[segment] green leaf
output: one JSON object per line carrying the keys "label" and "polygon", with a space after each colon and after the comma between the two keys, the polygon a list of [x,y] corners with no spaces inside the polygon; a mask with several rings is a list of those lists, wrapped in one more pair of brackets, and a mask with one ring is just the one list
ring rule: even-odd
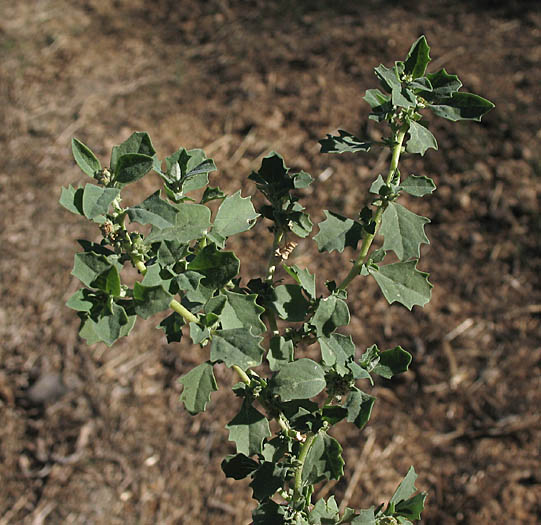
{"label": "green leaf", "polygon": [[392,105],[405,108],[411,108],[415,107],[417,103],[416,98],[413,92],[406,88],[397,86],[392,88]]}
{"label": "green leaf", "polygon": [[379,271],[369,267],[369,272],[375,279],[388,302],[391,304],[396,301],[399,302],[411,310],[414,305],[424,306],[430,299],[432,286],[428,281],[428,274],[420,271],[416,269],[417,260],[394,263],[379,267]]}
{"label": "green leaf", "polygon": [[205,411],[207,403],[210,401],[210,396],[212,392],[217,391],[217,385],[213,370],[213,365],[209,362],[205,362],[192,369],[178,380],[184,387],[179,400],[184,403],[186,410],[193,415]]}
{"label": "green leaf", "polygon": [[[280,505],[271,500],[267,500],[260,504],[252,513],[253,525],[286,525],[286,519],[287,507],[284,505]],[[294,525],[302,525],[302,523],[297,523]]]}
{"label": "green leaf", "polygon": [[302,292],[302,287],[294,284],[288,284],[284,285],[279,285],[274,288],[274,299],[271,303],[280,318],[293,322],[300,322],[304,320],[307,315],[310,304]]}
{"label": "green leaf", "polygon": [[389,103],[391,99],[388,95],[383,94],[379,89],[370,89],[365,92],[365,96],[363,98],[371,107],[374,111]]}
{"label": "green leaf", "polygon": [[285,364],[294,361],[294,343],[290,340],[285,340],[283,336],[276,335],[271,338],[269,346],[269,351],[266,357],[272,371],[277,371]]}
{"label": "green leaf", "polygon": [[205,277],[201,274],[194,271],[186,271],[175,278],[180,291],[184,292],[185,297],[192,303],[206,303],[209,299],[214,291],[212,288],[208,288],[202,285],[201,280]]}
{"label": "green leaf", "polygon": [[111,266],[110,269],[103,272],[92,282],[93,288],[95,288],[104,291],[107,295],[115,297],[119,297],[121,293],[121,284],[119,272],[116,266]]}
{"label": "green leaf", "polygon": [[256,172],[252,172],[248,179],[255,181],[257,187],[267,198],[271,202],[277,202],[284,197],[294,188],[293,179],[288,173],[289,169],[286,166],[283,157],[277,153],[272,152],[262,160],[261,168]]}
{"label": "green leaf", "polygon": [[417,478],[417,475],[413,467],[410,467],[406,475],[400,484],[391,498],[389,503],[394,503],[396,504],[411,497],[417,490],[415,486],[415,482]]}
{"label": "green leaf", "polygon": [[435,103],[428,106],[435,114],[446,119],[451,121],[470,120],[480,121],[482,116],[495,107],[493,103],[477,95],[469,93],[457,92],[447,99],[443,99]]}
{"label": "green leaf", "polygon": [[291,266],[283,265],[283,266],[286,271],[308,294],[311,298],[315,298],[316,294],[315,275],[311,274],[307,269],[302,269],[295,265]]}
{"label": "green leaf", "polygon": [[206,277],[202,280],[202,284],[211,289],[218,289],[224,286],[238,274],[240,264],[239,260],[232,252],[218,251],[214,244],[209,244],[200,251],[196,256],[188,265],[188,270],[192,270],[204,275]]}
{"label": "green leaf", "polygon": [[206,187],[200,202],[200,204],[204,204],[211,201],[216,200],[220,200],[226,198],[226,194],[223,193],[219,187],[211,187]]}
{"label": "green leaf", "polygon": [[90,252],[86,252],[82,253],[77,253],[74,258],[74,266],[71,273],[76,277],[84,284],[89,287],[93,287],[93,283],[98,276],[111,268],[112,264],[107,258],[106,256]]}
{"label": "green leaf", "polygon": [[224,307],[220,314],[220,322],[223,329],[243,328],[250,331],[255,335],[259,335],[266,331],[266,326],[260,318],[265,309],[256,303],[257,295],[253,294],[247,295],[228,291],[224,291],[223,295],[227,299]]}
{"label": "green leaf", "polygon": [[121,190],[114,188],[105,188],[92,184],[87,184],[84,188],[82,198],[82,209],[85,216],[89,219],[99,223],[104,222],[105,218],[104,216],[108,213],[109,207],[112,202],[119,194]]}
{"label": "green leaf", "polygon": [[344,407],[347,411],[347,421],[356,425],[360,430],[366,425],[370,418],[373,406],[376,398],[365,393],[360,390],[356,389],[351,391],[345,404]]}
{"label": "green leaf", "polygon": [[321,348],[322,360],[325,365],[330,366],[335,366],[337,373],[341,376],[345,375],[350,371],[345,365],[354,358],[355,352],[355,346],[352,340],[351,336],[336,333],[332,333],[328,338],[324,337],[319,337],[318,340]]}
{"label": "green leaf", "polygon": [[158,190],[138,205],[128,208],[127,212],[129,217],[132,222],[137,222],[140,224],[150,224],[161,229],[175,226],[178,209],[170,204],[166,201],[160,198],[160,191]]}
{"label": "green leaf", "polygon": [[236,328],[225,330],[217,330],[212,337],[210,357],[212,362],[222,361],[229,367],[237,365],[244,369],[260,365],[264,354],[264,350],[261,345],[262,337],[253,335],[250,331],[244,328]]}
{"label": "green leaf", "polygon": [[436,186],[431,178],[425,176],[421,176],[409,175],[400,185],[400,189],[413,196],[420,197],[430,194],[436,189]]}
{"label": "green leaf", "polygon": [[196,323],[192,321],[189,325],[190,332],[190,336],[192,340],[193,344],[201,344],[205,341],[210,337],[210,331],[207,327],[203,328]]}
{"label": "green leaf", "polygon": [[74,310],[82,312],[90,312],[94,305],[98,299],[95,293],[85,288],[81,288],[74,293],[68,300],[65,305]]}
{"label": "green leaf", "polygon": [[245,478],[259,468],[259,463],[243,454],[239,453],[226,456],[222,462],[221,467],[226,476],[226,477],[238,480]]}
{"label": "green leaf", "polygon": [[420,256],[420,244],[424,243],[429,244],[429,240],[424,231],[424,226],[431,221],[426,218],[413,213],[403,206],[395,202],[389,202],[387,207],[383,213],[380,232],[384,238],[383,248],[385,251],[392,250],[401,261]]}
{"label": "green leaf", "polygon": [[140,154],[155,158],[156,152],[153,146],[149,135],[145,132],[134,132],[128,139],[121,144],[112,148],[112,151],[110,164],[112,172],[116,172],[117,164],[120,157],[126,154]]}
{"label": "green leaf", "polygon": [[394,376],[407,371],[412,360],[412,356],[405,350],[401,346],[396,347],[379,353],[379,362],[373,367],[373,372],[385,378],[389,379]]}
{"label": "green leaf", "polygon": [[303,485],[316,483],[325,479],[339,479],[343,474],[344,461],[341,455],[342,448],[338,441],[324,432],[319,432],[316,436],[308,453],[303,467],[302,476]]}
{"label": "green leaf", "polygon": [[341,253],[347,245],[355,250],[358,243],[362,236],[363,229],[360,223],[335,213],[324,210],[326,218],[323,222],[319,223],[319,232],[313,238],[317,245],[320,252],[325,251],[332,252],[334,249]]}
{"label": "green leaf", "polygon": [[283,466],[284,465],[264,461],[253,475],[253,481],[249,484],[253,491],[253,498],[259,501],[269,498],[280,488],[283,486],[285,478],[287,474],[288,468]]}
{"label": "green leaf", "polygon": [[262,451],[262,444],[263,440],[271,435],[268,421],[265,416],[253,407],[248,400],[245,399],[239,412],[226,426],[229,431],[229,440],[236,443],[237,453],[241,453],[250,456],[254,454],[260,454]]}
{"label": "green leaf", "polygon": [[312,177],[309,173],[302,171],[299,172],[292,175],[293,179],[294,189],[302,189],[308,187],[313,181]]}
{"label": "green leaf", "polygon": [[395,506],[395,510],[394,515],[404,517],[410,520],[416,520],[421,519],[421,514],[424,508],[424,504],[427,496],[427,493],[421,492],[412,497],[405,500],[399,501]]}
{"label": "green leaf", "polygon": [[135,322],[135,316],[128,316],[124,308],[113,302],[91,317],[85,316],[81,326],[80,335],[87,340],[87,344],[93,344],[100,341],[110,346],[118,339],[129,334]]}
{"label": "green leaf", "polygon": [[193,149],[187,151],[188,157],[185,167],[185,174],[183,171],[183,180],[182,189],[185,194],[199,189],[206,186],[208,183],[208,174],[211,172],[216,170],[216,166],[213,160],[206,157],[206,155],[202,149]]}
{"label": "green leaf", "polygon": [[408,132],[411,138],[407,142],[407,151],[413,154],[418,153],[423,156],[427,149],[432,148],[436,150],[438,149],[437,141],[431,132],[425,127],[414,121],[410,121]]}
{"label": "green leaf", "polygon": [[405,74],[409,75],[413,78],[423,77],[425,73],[428,64],[431,60],[429,56],[430,47],[428,45],[425,36],[421,35],[412,45],[404,63],[404,70]]}
{"label": "green leaf", "polygon": [[349,325],[350,319],[350,314],[346,302],[332,294],[331,296],[320,300],[313,316],[310,322],[316,329],[317,337],[328,337],[337,327]]}
{"label": "green leaf", "polygon": [[326,525],[330,523],[339,523],[339,509],[334,497],[332,495],[326,502],[323,498],[318,500],[309,514],[309,521],[310,525]]}
{"label": "green leaf", "polygon": [[303,358],[296,361],[282,365],[279,371],[273,378],[271,382],[273,392],[281,397],[282,401],[288,401],[296,399],[307,399],[315,396],[325,388],[326,384],[324,372],[320,365],[309,359]]}
{"label": "green leaf", "polygon": [[365,509],[360,511],[358,516],[357,516],[351,521],[351,525],[377,525],[373,508]]}
{"label": "green leaf", "polygon": [[457,75],[449,75],[444,68],[435,73],[429,74],[426,75],[431,85],[432,89],[429,93],[423,93],[423,97],[430,101],[435,102],[441,99],[445,99],[449,98],[461,88],[462,84]]}
{"label": "green leaf", "polygon": [[168,343],[176,342],[180,342],[182,337],[182,326],[184,326],[185,322],[182,316],[175,312],[174,312],[159,322],[158,328],[162,329],[166,336]]}
{"label": "green leaf", "polygon": [[72,213],[80,215],[84,215],[83,207],[82,203],[83,193],[83,188],[75,188],[70,185],[66,188],[62,186],[61,192],[61,196],[59,202],[62,206]]}
{"label": "green leaf", "polygon": [[152,243],[165,240],[170,241],[176,241],[184,244],[203,237],[211,225],[210,219],[211,215],[210,209],[203,205],[182,203],[177,205],[177,211],[175,226],[161,229],[154,229],[146,238],[147,243]]}
{"label": "green leaf", "polygon": [[122,184],[126,184],[134,182],[142,178],[152,169],[154,161],[153,158],[147,155],[136,153],[128,153],[121,156],[118,160],[114,174],[114,181]]}
{"label": "green leaf", "polygon": [[335,136],[328,134],[325,139],[318,140],[321,145],[321,153],[330,153],[361,152],[369,152],[372,142],[359,139],[353,135],[343,130],[338,130],[339,135]]}
{"label": "green leaf", "polygon": [[228,197],[223,201],[218,210],[214,222],[214,230],[224,237],[226,237],[246,231],[253,227],[259,214],[255,212],[250,197],[242,198],[240,190]]}
{"label": "green leaf", "polygon": [[77,139],[73,137],[72,142],[72,151],[74,159],[81,170],[88,176],[93,177],[96,171],[102,170],[100,162],[91,150],[87,146]]}
{"label": "green leaf", "polygon": [[133,291],[133,295],[135,302],[135,311],[141,318],[145,319],[161,311],[168,309],[173,296],[160,285],[156,286],[145,286],[135,281]]}
{"label": "green leaf", "polygon": [[392,92],[393,88],[401,89],[401,83],[399,79],[396,67],[388,68],[383,65],[379,65],[375,70],[376,76],[379,78],[382,85],[385,90],[390,93]]}

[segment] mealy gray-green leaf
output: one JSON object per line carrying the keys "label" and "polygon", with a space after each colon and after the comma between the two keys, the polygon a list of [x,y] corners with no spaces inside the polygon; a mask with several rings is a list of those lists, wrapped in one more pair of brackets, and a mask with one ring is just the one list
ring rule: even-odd
{"label": "mealy gray-green leaf", "polygon": [[311,298],[315,298],[316,294],[315,275],[311,274],[307,269],[302,269],[295,265],[291,266],[283,265],[283,266],[286,271],[308,294]]}
{"label": "mealy gray-green leaf", "polygon": [[175,278],[180,291],[182,291],[188,300],[194,303],[206,303],[210,298],[214,290],[212,287],[209,288],[202,285],[201,281],[204,277],[204,275],[194,271],[186,271]]}
{"label": "mealy gray-green leaf", "polygon": [[328,337],[337,327],[349,325],[350,320],[350,316],[348,307],[345,301],[333,295],[320,300],[313,316],[310,322],[316,329],[317,337]]}
{"label": "mealy gray-green leaf", "polygon": [[424,231],[424,226],[431,221],[426,218],[413,213],[403,206],[395,202],[389,202],[382,216],[380,233],[384,238],[383,249],[387,251],[392,249],[401,261],[420,256],[420,244],[424,243],[429,244],[429,240]]}
{"label": "mealy gray-green leaf", "polygon": [[292,362],[294,357],[294,343],[290,340],[285,340],[283,336],[276,335],[271,338],[268,352],[266,358],[272,371],[277,371],[286,363]]}
{"label": "mealy gray-green leaf", "polygon": [[155,157],[156,152],[153,146],[149,135],[145,132],[135,132],[121,144],[112,148],[110,165],[113,172],[115,171],[119,158],[126,154],[142,154],[151,157]]}
{"label": "mealy gray-green leaf", "polygon": [[101,166],[100,162],[91,150],[87,146],[77,139],[73,137],[72,142],[72,151],[74,159],[81,170],[88,176],[93,177],[96,171],[100,170]]}
{"label": "mealy gray-green leaf", "polygon": [[114,188],[105,188],[92,184],[87,184],[84,188],[82,199],[82,207],[84,215],[89,219],[99,223],[103,223],[108,212],[110,205],[119,194],[121,190]]}
{"label": "mealy gray-green leaf", "polygon": [[168,343],[176,342],[180,342],[182,337],[182,328],[185,324],[184,318],[177,313],[178,312],[174,312],[163,319],[157,327],[163,330],[166,336]]}
{"label": "mealy gray-green leaf", "polygon": [[76,188],[70,185],[66,188],[62,186],[61,192],[61,196],[59,202],[62,206],[71,212],[80,215],[84,215],[82,203],[83,193],[84,189],[80,187]]}
{"label": "mealy gray-green leaf", "polygon": [[224,237],[228,237],[232,235],[246,231],[253,227],[259,214],[255,212],[250,197],[242,198],[240,190],[234,194],[227,197],[220,206],[215,217],[213,231],[215,230]]}
{"label": "mealy gray-green leaf", "polygon": [[342,447],[338,441],[324,432],[319,432],[316,436],[310,449],[306,457],[302,473],[302,478],[303,484],[313,484],[325,479],[339,479],[343,474],[344,461],[341,455],[342,451]]}
{"label": "mealy gray-green leaf", "polygon": [[111,268],[112,264],[105,256],[90,252],[85,252],[83,253],[77,253],[74,258],[74,266],[71,273],[87,286],[91,287],[94,280],[102,273]]}
{"label": "mealy gray-green leaf", "polygon": [[369,89],[368,91],[367,89],[363,98],[371,107],[373,109],[379,108],[383,105],[389,103],[391,99],[388,95],[383,94],[379,89]]}
{"label": "mealy gray-green leaf", "polygon": [[321,147],[321,153],[334,153],[357,152],[368,152],[372,144],[370,141],[362,140],[343,130],[338,130],[339,135],[335,136],[327,134],[326,138],[319,140]]}
{"label": "mealy gray-green leaf", "polygon": [[344,406],[348,412],[347,417],[347,421],[356,425],[360,430],[366,425],[370,418],[373,406],[376,398],[367,394],[360,390],[356,389],[351,391]]}
{"label": "mealy gray-green leaf", "polygon": [[460,92],[453,94],[450,98],[440,100],[435,103],[428,106],[435,114],[446,119],[451,121],[470,120],[480,121],[482,116],[495,107],[493,103],[475,94]]}
{"label": "mealy gray-green leaf", "polygon": [[289,170],[286,166],[283,157],[276,152],[272,152],[263,159],[260,169],[256,172],[252,172],[248,179],[255,181],[257,187],[267,198],[272,203],[278,202],[284,197],[294,188],[293,177],[288,174]]}
{"label": "mealy gray-green leaf", "polygon": [[409,520],[417,520],[421,518],[421,514],[424,508],[424,505],[427,495],[424,491],[411,497],[406,500],[399,501],[395,506],[394,515],[403,517]]}
{"label": "mealy gray-green leaf", "polygon": [[114,176],[115,182],[126,184],[134,182],[142,178],[152,169],[154,160],[153,158],[147,155],[136,153],[128,153],[121,156],[118,160]]}
{"label": "mealy gray-green leaf", "polygon": [[423,96],[428,100],[434,102],[451,97],[455,93],[462,87],[462,83],[459,79],[457,75],[450,75],[444,68],[435,73],[427,74],[427,77],[431,84],[433,90],[429,93],[424,93]]}
{"label": "mealy gray-green leaf", "polygon": [[325,525],[329,523],[339,523],[339,509],[334,497],[333,495],[326,501],[322,498],[316,502],[309,515],[309,525]]}
{"label": "mealy gray-green leaf", "polygon": [[411,138],[407,142],[407,151],[414,154],[418,153],[423,156],[427,149],[432,148],[436,150],[438,149],[437,141],[431,132],[425,127],[415,121],[411,121],[408,132]]}
{"label": "mealy gray-green leaf", "polygon": [[288,469],[282,463],[277,464],[273,462],[264,461],[261,465],[252,475],[253,479],[250,485],[253,491],[253,498],[259,501],[269,498],[280,488],[283,486]]}
{"label": "mealy gray-green leaf", "polygon": [[345,364],[353,359],[355,354],[355,346],[352,340],[351,336],[333,333],[328,337],[319,337],[318,341],[320,345],[323,363],[328,366],[334,366],[338,374],[342,376],[346,375],[349,371]]}
{"label": "mealy gray-green leaf", "polygon": [[238,480],[245,478],[259,468],[260,464],[251,458],[241,453],[236,454],[232,454],[225,457],[221,464],[221,467],[226,477]]}
{"label": "mealy gray-green leaf", "polygon": [[[253,525],[286,525],[286,519],[287,507],[284,505],[280,505],[270,499],[263,502],[254,509],[252,513]],[[297,521],[296,525],[303,525],[301,522]]]}
{"label": "mealy gray-green leaf", "polygon": [[400,189],[413,196],[420,197],[430,194],[436,189],[436,186],[431,178],[424,176],[409,175],[400,185]]}
{"label": "mealy gray-green leaf", "polygon": [[104,309],[96,319],[87,317],[82,326],[80,332],[81,337],[85,338],[89,345],[100,341],[110,346],[119,338],[128,335],[135,322],[135,316],[128,316],[124,308],[114,303],[112,303],[110,308]]}
{"label": "mealy gray-green leaf", "polygon": [[222,361],[229,367],[237,365],[244,369],[260,365],[261,364],[264,351],[261,344],[262,337],[253,335],[250,331],[245,328],[236,328],[225,330],[217,330],[212,337],[210,357],[212,362]]}
{"label": "mealy gray-green leaf", "polygon": [[432,286],[428,281],[428,274],[420,271],[416,269],[417,260],[394,263],[379,267],[379,271],[369,267],[369,272],[375,279],[388,302],[391,304],[396,301],[399,302],[411,310],[414,305],[424,306],[430,299]]}
{"label": "mealy gray-green leaf", "polygon": [[421,35],[412,45],[404,63],[404,73],[414,78],[422,77],[425,73],[427,66],[430,61],[429,53],[430,49],[424,35]]}
{"label": "mealy gray-green leaf", "polygon": [[211,214],[210,209],[203,205],[182,203],[177,205],[178,212],[177,213],[174,226],[161,229],[154,229],[146,238],[146,243],[152,243],[165,240],[170,241],[176,241],[182,243],[187,243],[202,238],[210,227]]}
{"label": "mealy gray-green leaf", "polygon": [[74,293],[66,302],[66,306],[74,310],[82,312],[90,312],[95,303],[98,299],[96,293],[92,291],[85,288],[81,288]]}
{"label": "mealy gray-green leaf", "polygon": [[300,285],[292,284],[286,284],[284,285],[279,285],[274,288],[274,300],[272,301],[272,305],[280,318],[293,322],[300,322],[306,318],[310,304],[302,292],[302,288]]}
{"label": "mealy gray-green leaf", "polygon": [[364,509],[359,511],[359,515],[354,518],[351,522],[351,525],[377,525],[373,508],[368,509]]}
{"label": "mealy gray-green leaf", "polygon": [[210,401],[210,396],[212,392],[217,391],[218,387],[213,372],[213,365],[209,362],[203,362],[177,380],[184,386],[180,399],[184,404],[187,411],[193,415],[205,411],[207,403]]}
{"label": "mealy gray-green leaf", "polygon": [[400,484],[391,498],[389,503],[397,503],[403,500],[410,498],[417,490],[415,486],[415,482],[417,478],[417,475],[413,467],[410,467],[406,475]]}
{"label": "mealy gray-green leaf", "polygon": [[188,269],[202,274],[206,277],[201,282],[206,286],[213,289],[221,288],[225,285],[238,274],[240,264],[239,260],[232,252],[222,251],[218,251],[214,244],[209,244],[202,249],[188,265]]}
{"label": "mealy gray-green leaf", "polygon": [[320,252],[325,251],[332,252],[334,249],[341,253],[347,245],[355,250],[357,245],[363,234],[362,226],[358,222],[329,211],[324,210],[326,218],[323,222],[319,223],[319,232],[313,238],[317,245]]}
{"label": "mealy gray-green leaf", "polygon": [[138,205],[128,208],[127,212],[130,220],[142,224],[150,224],[161,229],[175,226],[178,209],[170,204],[166,201],[160,198],[160,189]]}
{"label": "mealy gray-green leaf", "polygon": [[271,381],[273,393],[279,395],[283,401],[288,401],[296,399],[305,399],[313,397],[320,393],[326,386],[325,376],[322,368],[318,363],[306,358],[302,358],[293,362],[282,365],[277,373]]}
{"label": "mealy gray-green leaf", "polygon": [[205,311],[211,311],[212,303],[223,297],[224,303],[219,311],[220,321],[223,329],[243,328],[250,331],[255,335],[263,333],[266,329],[265,325],[261,319],[261,314],[266,310],[256,303],[257,295],[253,294],[247,295],[229,291],[224,291],[223,293],[210,299],[205,307]]}
{"label": "mealy gray-green leaf", "polygon": [[136,281],[133,290],[133,295],[135,302],[135,311],[141,318],[145,319],[161,311],[168,309],[173,296],[160,285],[156,286],[145,286]]}
{"label": "mealy gray-green leaf", "polygon": [[394,106],[402,107],[407,109],[410,108],[414,108],[416,105],[416,97],[412,91],[404,87],[397,86],[392,88],[392,95],[391,99]]}
{"label": "mealy gray-green leaf", "polygon": [[226,426],[229,431],[229,440],[235,442],[237,451],[248,456],[261,453],[263,440],[271,435],[268,421],[265,416],[253,407],[248,400],[244,400],[241,408],[239,412]]}
{"label": "mealy gray-green leaf", "polygon": [[379,353],[379,362],[373,367],[373,372],[385,378],[389,379],[394,376],[407,371],[412,360],[412,356],[405,350],[401,346],[396,347]]}
{"label": "mealy gray-green leaf", "polygon": [[375,70],[376,75],[380,80],[384,89],[391,94],[393,88],[399,88],[400,90],[401,83],[398,77],[397,72],[395,66],[389,69],[383,65],[379,65]]}
{"label": "mealy gray-green leaf", "polygon": [[111,266],[109,269],[101,273],[92,283],[92,287],[104,291],[108,295],[115,297],[119,297],[121,293],[121,284],[119,272],[117,266]]}

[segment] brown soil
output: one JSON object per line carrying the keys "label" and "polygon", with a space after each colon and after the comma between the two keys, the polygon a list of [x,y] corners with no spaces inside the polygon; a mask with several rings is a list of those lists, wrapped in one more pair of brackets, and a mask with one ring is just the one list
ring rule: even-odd
{"label": "brown soil", "polygon": [[[70,157],[69,141],[75,134],[103,157],[134,130],[148,130],[163,157],[180,146],[205,148],[221,169],[212,182],[227,190],[255,191],[245,178],[269,150],[281,151],[289,165],[309,171],[316,177],[328,170],[304,200],[317,223],[326,208],[353,215],[362,203],[363,190],[386,160],[375,156],[319,156],[317,139],[340,127],[362,135],[368,111],[361,94],[375,84],[372,68],[404,56],[411,42],[423,32],[432,46],[433,66],[459,73],[467,89],[492,99],[497,107],[481,124],[433,122],[441,150],[405,162],[404,169],[434,177],[440,190],[432,197],[411,205],[433,219],[420,267],[432,273],[433,301],[423,310],[388,307],[377,289],[359,280],[351,290],[353,322],[350,330],[360,350],[376,341],[382,348],[400,344],[414,352],[414,368],[401,379],[376,385],[377,402],[372,421],[362,434],[346,425],[335,430],[345,449],[346,477],[334,486],[320,488],[319,495],[332,493],[352,506],[367,506],[387,499],[411,463],[420,474],[418,486],[430,493],[424,524],[534,524],[541,513],[539,382],[541,294],[539,290],[539,194],[541,178],[539,86],[541,82],[541,15],[536,1],[417,2],[406,7],[375,0],[361,2],[193,0],[84,0],[0,1],[0,98],[2,159],[0,170],[1,291],[0,302],[0,523],[149,524],[248,524],[252,505],[247,484],[225,479],[218,464],[232,449],[224,425],[237,410],[227,386],[234,380],[227,368],[217,370],[222,387],[205,414],[193,419],[179,405],[177,378],[202,358],[198,349],[165,343],[151,321],[137,325],[134,335],[109,349],[99,345],[91,349],[78,339],[76,315],[63,304],[78,285],[69,274],[77,237],[97,237],[97,231],[57,205],[60,186],[84,181]],[[297,263],[318,271],[319,283],[347,273],[349,253],[319,258],[308,240],[297,249]],[[262,268],[267,231],[261,227],[244,236],[245,272],[253,276]],[[149,195],[157,181],[150,178],[134,188],[134,198]]]}

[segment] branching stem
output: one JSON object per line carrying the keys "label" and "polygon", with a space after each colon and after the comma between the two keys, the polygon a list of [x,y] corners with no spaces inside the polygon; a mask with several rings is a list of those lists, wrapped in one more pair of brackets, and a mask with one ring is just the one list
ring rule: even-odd
{"label": "branching stem", "polygon": [[194,315],[175,299],[172,299],[169,305],[170,308],[180,315],[189,323],[198,321],[198,318]]}

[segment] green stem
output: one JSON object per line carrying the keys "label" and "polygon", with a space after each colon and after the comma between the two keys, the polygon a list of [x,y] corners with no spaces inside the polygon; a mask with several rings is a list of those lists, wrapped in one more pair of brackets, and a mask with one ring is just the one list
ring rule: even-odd
{"label": "green stem", "polygon": [[184,318],[188,323],[193,322],[197,322],[198,318],[195,316],[188,310],[177,301],[173,298],[168,306]]}
{"label": "green stem", "polygon": [[298,501],[302,496],[302,476],[304,464],[309,451],[315,439],[316,434],[308,434],[305,441],[302,445],[298,458],[298,464],[295,471],[294,484],[294,496],[293,494],[294,501]]}
{"label": "green stem", "polygon": [[144,262],[140,260],[135,260],[134,263],[135,266],[143,276],[146,274],[147,270],[146,266]]}
{"label": "green stem", "polygon": [[[367,256],[373,241],[378,232],[381,221],[381,218],[386,207],[386,204],[382,203],[378,208],[374,217],[375,227],[374,233],[368,233],[364,236],[358,256],[348,274],[337,289],[345,290],[352,280],[360,273],[362,266],[366,261]],[[392,150],[392,156],[386,180],[387,187],[389,186],[398,167],[403,141],[408,129],[408,125],[403,125],[397,132]]]}
{"label": "green stem", "polygon": [[251,381],[249,377],[244,370],[237,365],[233,365],[232,368],[237,374],[242,382],[248,385],[252,382]]}
{"label": "green stem", "polygon": [[272,282],[276,268],[278,263],[277,260],[281,260],[281,257],[276,257],[276,251],[278,248],[283,237],[283,232],[279,230],[275,231],[273,243],[267,266],[267,271],[266,282]]}

